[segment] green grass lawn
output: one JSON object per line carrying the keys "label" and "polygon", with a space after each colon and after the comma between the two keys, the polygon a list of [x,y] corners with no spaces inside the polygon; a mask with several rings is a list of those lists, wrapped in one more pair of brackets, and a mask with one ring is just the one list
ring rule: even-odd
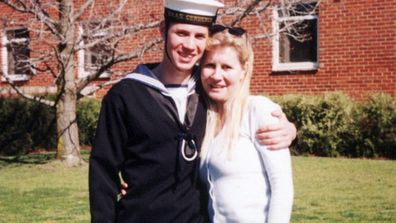
{"label": "green grass lawn", "polygon": [[[329,222],[365,222],[369,223],[384,222],[396,222],[396,161],[340,159],[305,157],[293,157],[295,192],[295,199],[292,222],[310,223]],[[52,161],[53,154],[43,155],[32,154],[21,158],[17,160],[9,158],[0,157],[0,221],[9,223],[42,222],[48,223],[59,222],[69,223],[74,222],[89,222],[89,214],[87,180],[88,165],[86,164],[79,168],[68,169],[63,167],[61,163]],[[87,158],[88,154],[83,156]]]}
{"label": "green grass lawn", "polygon": [[396,161],[370,160],[342,159],[293,157],[293,161],[295,192],[295,200],[292,219],[293,222],[315,223],[322,222],[339,222],[348,223],[365,222],[370,223],[389,222],[396,222]]}

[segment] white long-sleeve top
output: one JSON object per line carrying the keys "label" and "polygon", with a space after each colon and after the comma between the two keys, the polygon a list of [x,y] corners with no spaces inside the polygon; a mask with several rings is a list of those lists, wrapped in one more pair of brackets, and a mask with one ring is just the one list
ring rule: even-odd
{"label": "white long-sleeve top", "polygon": [[238,141],[232,150],[222,147],[222,141],[224,137],[224,131],[220,131],[218,135],[213,139],[208,149],[206,156],[201,160],[200,171],[201,178],[206,182],[209,192],[209,202],[208,209],[211,221],[215,223],[289,223],[291,214],[293,199],[293,186],[290,153],[288,149],[284,149],[273,151],[267,150],[266,146],[259,144],[254,136],[259,126],[280,121],[271,115],[271,112],[281,108],[276,104],[267,98],[260,96],[250,96],[248,109],[244,113]]}

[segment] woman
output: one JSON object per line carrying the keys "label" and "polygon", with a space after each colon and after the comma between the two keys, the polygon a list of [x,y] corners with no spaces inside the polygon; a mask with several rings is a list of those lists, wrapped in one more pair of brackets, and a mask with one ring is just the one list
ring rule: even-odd
{"label": "woman", "polygon": [[207,44],[206,51],[201,63],[201,79],[203,87],[208,96],[209,106],[206,133],[202,147],[200,173],[208,188],[209,194],[209,202],[208,209],[211,222],[268,222],[274,222],[278,223],[289,222],[292,208],[293,190],[290,153],[288,149],[273,151],[267,150],[255,140],[255,133],[260,125],[277,122],[277,118],[270,115],[272,111],[279,109],[278,105],[263,96],[253,96],[249,94],[250,83],[253,67],[253,52],[244,29],[227,27],[217,25],[212,28],[212,35]]}

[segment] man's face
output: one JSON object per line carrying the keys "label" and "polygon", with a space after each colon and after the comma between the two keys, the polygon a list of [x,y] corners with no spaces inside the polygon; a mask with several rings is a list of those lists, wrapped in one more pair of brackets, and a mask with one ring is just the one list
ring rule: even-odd
{"label": "man's face", "polygon": [[180,23],[171,24],[167,33],[167,50],[169,58],[179,71],[190,71],[193,67],[196,62],[202,57],[206,44],[208,36],[209,31],[207,27],[203,26],[195,25]]}

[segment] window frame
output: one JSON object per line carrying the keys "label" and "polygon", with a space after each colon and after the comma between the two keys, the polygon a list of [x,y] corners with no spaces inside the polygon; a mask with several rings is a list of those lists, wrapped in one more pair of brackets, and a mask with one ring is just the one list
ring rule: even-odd
{"label": "window frame", "polygon": [[[272,71],[276,72],[279,71],[310,71],[317,70],[319,67],[319,18],[319,14],[311,15],[294,16],[286,17],[280,17],[278,12],[279,8],[278,7],[274,7],[272,12],[273,16],[272,22],[273,32],[274,34],[272,40]],[[287,21],[297,21],[316,20],[316,61],[298,62],[290,62],[286,63],[280,61],[280,33],[279,28],[282,22]]]}
{"label": "window frame", "polygon": [[[84,24],[80,24],[79,27],[79,35],[81,39],[79,46],[82,48],[77,52],[78,60],[78,77],[80,78],[84,78],[91,74],[94,70],[98,68],[99,67],[91,66],[90,69],[86,69],[86,63],[87,63],[86,59],[86,55],[89,51],[89,49],[85,48],[84,45],[84,32],[85,34]],[[110,78],[111,74],[110,70],[106,70],[97,78],[103,79]],[[96,36],[99,37],[108,34],[103,31],[94,34],[95,38]]]}
{"label": "window frame", "polygon": [[[30,42],[31,39],[29,34],[27,38],[13,38],[12,40],[8,40],[7,33],[10,32],[14,32],[18,30],[23,30],[23,29],[29,32],[29,29],[25,27],[16,27],[14,28],[6,29],[2,32],[1,33],[1,56],[2,58],[1,63],[1,67],[3,75],[1,77],[1,81],[25,81],[29,80],[34,73],[34,69],[30,69],[29,73],[19,74],[14,73],[10,74],[9,71],[9,56],[10,52],[8,50],[8,45],[13,42],[18,42],[22,41],[27,43],[26,44],[27,48],[29,48]],[[30,53],[28,54],[29,58],[30,58]],[[15,65],[16,67],[16,62]]]}

